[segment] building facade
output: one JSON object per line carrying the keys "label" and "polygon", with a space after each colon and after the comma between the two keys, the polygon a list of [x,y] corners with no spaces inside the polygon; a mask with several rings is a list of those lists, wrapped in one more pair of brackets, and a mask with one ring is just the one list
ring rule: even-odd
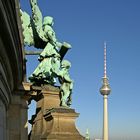
{"label": "building facade", "polygon": [[26,80],[25,79],[24,48],[23,49],[22,36],[21,23],[19,18],[19,1],[17,0],[0,0],[0,140],[26,140],[28,139],[27,130],[27,108],[28,108],[26,100],[23,95],[25,94],[18,89],[22,87],[22,83]]}

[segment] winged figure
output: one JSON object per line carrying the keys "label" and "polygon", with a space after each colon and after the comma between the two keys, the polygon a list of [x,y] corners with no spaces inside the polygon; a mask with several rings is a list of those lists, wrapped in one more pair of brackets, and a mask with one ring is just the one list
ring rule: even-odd
{"label": "winged figure", "polygon": [[[42,82],[42,81],[46,83],[52,84],[56,83],[54,81],[54,74],[52,77],[52,73],[55,73],[59,70],[61,61],[68,50],[70,47],[71,49],[71,45],[65,42],[63,43],[61,43],[57,41],[55,33],[52,27],[53,27],[54,21],[53,23],[53,18],[49,16],[47,16],[43,18],[42,15],[42,14],[37,4],[37,0],[30,0],[30,3],[32,11],[32,16],[30,16],[25,12],[21,11],[20,10],[22,23],[24,40],[24,45],[33,46],[37,48],[43,49],[42,53],[39,55],[39,59],[40,63],[33,73],[29,78],[31,82],[36,83],[37,81]],[[51,68],[54,67],[56,68]],[[56,71],[51,71],[54,70]]]}
{"label": "winged figure", "polygon": [[71,102],[71,97],[73,85],[73,79],[72,81],[69,75],[69,69],[71,65],[69,61],[65,60],[63,60],[63,58],[68,50],[69,49],[71,48],[71,45],[65,42],[62,43],[57,41],[57,40],[53,27],[54,21],[53,23],[53,18],[49,16],[47,16],[43,18],[40,10],[37,4],[37,0],[30,0],[30,3],[32,11],[32,16],[30,16],[24,11],[20,10],[22,23],[23,32],[24,40],[24,45],[31,46],[35,46],[33,47],[43,49],[39,56],[38,60],[40,61],[39,65],[37,67],[31,75],[30,74],[29,80],[35,85],[49,84],[54,85],[56,82],[56,77],[61,84],[60,88],[61,100],[61,106],[66,106],[64,107],[70,106]]}

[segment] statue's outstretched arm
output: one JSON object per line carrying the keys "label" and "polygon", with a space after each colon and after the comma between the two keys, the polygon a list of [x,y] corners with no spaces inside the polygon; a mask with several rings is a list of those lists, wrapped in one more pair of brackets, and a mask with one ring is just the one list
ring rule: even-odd
{"label": "statue's outstretched arm", "polygon": [[42,14],[37,4],[37,0],[30,0],[31,7],[32,11],[32,16],[34,21],[36,25],[42,25]]}
{"label": "statue's outstretched arm", "polygon": [[45,34],[42,28],[42,24],[43,20],[42,22],[43,19],[42,14],[37,4],[37,0],[30,0],[31,7],[32,11],[32,16],[35,27],[36,30],[39,36],[43,41],[48,42],[48,40],[49,39],[45,38]]}

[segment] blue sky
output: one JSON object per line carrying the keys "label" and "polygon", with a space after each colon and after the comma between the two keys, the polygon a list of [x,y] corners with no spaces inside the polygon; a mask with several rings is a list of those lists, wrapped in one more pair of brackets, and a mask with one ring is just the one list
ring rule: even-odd
{"label": "blue sky", "polygon": [[[55,24],[54,23],[54,28],[57,37],[60,42],[66,41],[72,45],[72,49],[67,54],[64,58],[71,61],[72,65],[70,72],[72,79],[74,79],[73,102],[72,106],[80,115],[76,122],[77,127],[82,134],[85,135],[86,128],[89,128],[91,137],[102,137],[103,99],[99,92],[99,88],[101,87],[101,79],[103,75],[103,42],[107,41],[107,73],[112,91],[109,97],[109,132],[111,140],[120,140],[127,139],[131,140],[140,139],[140,132],[139,134],[140,126],[140,80],[139,82],[140,75],[140,4],[140,0],[68,0],[70,1],[62,0],[57,1],[55,0],[38,0],[38,3],[43,14],[43,16],[53,16]],[[32,73],[34,69],[37,65],[37,61],[36,57],[31,56],[27,58],[27,71],[28,75]],[[29,13],[31,13],[30,5],[28,0],[21,0],[21,8]],[[34,110],[30,109],[29,115]]]}

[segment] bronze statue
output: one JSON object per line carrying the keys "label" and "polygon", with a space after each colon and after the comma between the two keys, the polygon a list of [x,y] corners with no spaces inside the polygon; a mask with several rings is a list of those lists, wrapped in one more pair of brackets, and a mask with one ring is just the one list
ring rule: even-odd
{"label": "bronze statue", "polygon": [[23,27],[24,45],[33,46],[36,48],[43,49],[38,59],[40,63],[29,78],[30,82],[31,82],[35,85],[49,84],[54,85],[55,85],[56,81],[56,79],[59,79],[61,86],[60,85],[61,101],[61,105],[64,106],[69,106],[71,103],[71,95],[73,86],[73,82],[70,78],[68,73],[70,66],[71,65],[69,61],[63,59],[67,51],[67,50],[71,48],[71,45],[65,42],[64,43],[58,42],[57,38],[56,37],[54,29],[53,31],[53,26],[54,22],[52,17],[48,16],[44,17],[44,19],[43,20],[42,14],[37,4],[37,0],[30,0],[31,7],[32,11],[32,17],[30,17],[25,11],[24,13],[21,9],[21,19],[23,23],[22,26]]}

